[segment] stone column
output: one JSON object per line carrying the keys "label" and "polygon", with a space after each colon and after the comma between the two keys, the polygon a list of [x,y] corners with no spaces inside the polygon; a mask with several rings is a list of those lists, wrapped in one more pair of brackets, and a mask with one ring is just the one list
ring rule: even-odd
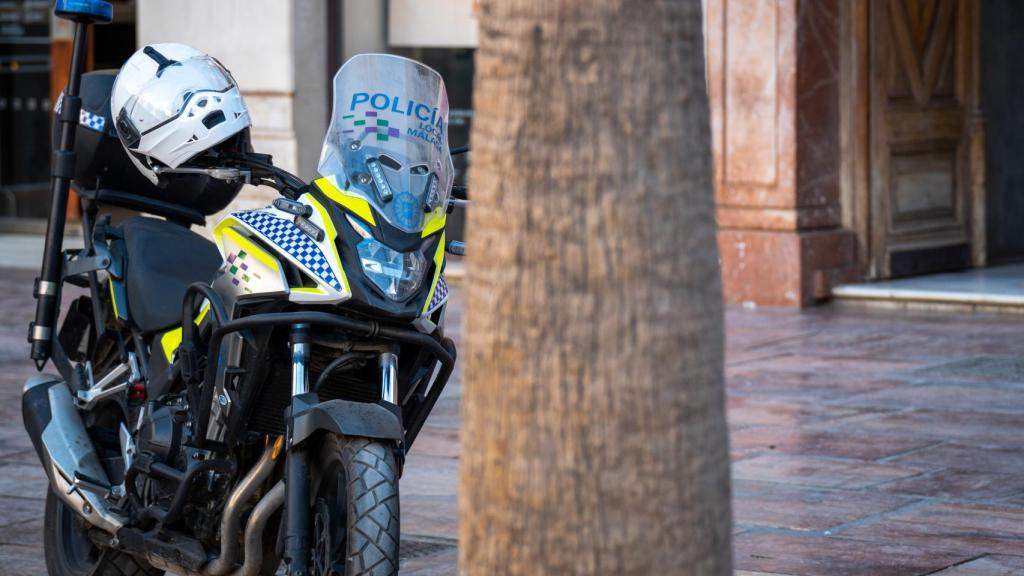
{"label": "stone column", "polygon": [[718,225],[724,287],[727,303],[803,306],[828,296],[833,283],[858,277],[855,234],[842,228],[840,200],[840,0],[705,0],[709,92],[711,105]]}

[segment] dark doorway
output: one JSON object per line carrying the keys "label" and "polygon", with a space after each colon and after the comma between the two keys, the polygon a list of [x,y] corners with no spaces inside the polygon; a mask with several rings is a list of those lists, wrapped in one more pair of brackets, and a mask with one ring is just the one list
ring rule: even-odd
{"label": "dark doorway", "polygon": [[0,8],[0,218],[20,217],[45,218],[48,209],[47,194],[49,173],[50,145],[49,119],[52,108],[50,97],[50,7],[48,3],[18,1],[4,3]]}
{"label": "dark doorway", "polygon": [[1024,57],[1024,3],[1017,0],[985,0],[981,5],[981,91],[982,109],[985,115],[987,252],[989,263],[996,264],[1024,260]]}

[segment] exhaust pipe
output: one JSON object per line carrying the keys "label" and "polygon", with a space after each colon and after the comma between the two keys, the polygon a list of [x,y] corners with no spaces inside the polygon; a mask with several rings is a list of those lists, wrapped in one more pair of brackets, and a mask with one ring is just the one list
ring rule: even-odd
{"label": "exhaust pipe", "polygon": [[76,476],[110,486],[109,480],[74,403],[68,386],[58,376],[39,374],[28,379],[23,388],[22,409],[24,424],[39,458],[49,477],[51,488],[58,497],[89,523],[114,536],[124,525],[125,519],[112,512],[106,500],[98,494],[83,490],[75,485]]}
{"label": "exhaust pipe", "polygon": [[277,510],[285,501],[285,485],[283,480],[277,483],[259,502],[251,514],[246,526],[244,536],[244,560],[243,565],[233,572],[232,576],[259,576],[263,559],[263,544],[262,537],[268,521]]}
{"label": "exhaust pipe", "polygon": [[273,444],[268,444],[259,460],[231,493],[222,515],[220,530],[221,551],[220,555],[203,568],[203,574],[209,576],[224,576],[236,565],[239,550],[237,538],[241,530],[241,521],[242,508],[259,488],[263,485],[274,469],[277,457],[281,453],[283,445],[283,436],[279,436]]}

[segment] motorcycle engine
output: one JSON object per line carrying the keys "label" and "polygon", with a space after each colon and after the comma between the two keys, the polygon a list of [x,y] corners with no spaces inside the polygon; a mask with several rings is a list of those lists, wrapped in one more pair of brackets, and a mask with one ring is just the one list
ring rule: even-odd
{"label": "motorcycle engine", "polygon": [[[142,423],[136,435],[136,444],[138,453],[183,472],[196,463],[194,459],[189,459],[191,432],[191,415],[185,395],[169,395],[148,403]],[[186,526],[197,539],[211,546],[215,546],[219,527],[219,511],[227,494],[230,475],[210,472],[201,477],[206,481],[193,483],[187,507],[177,522]],[[174,481],[153,477],[139,477],[134,489],[143,505],[158,505],[166,509],[179,486]]]}
{"label": "motorcycle engine", "polygon": [[183,456],[182,448],[188,439],[190,414],[183,397],[172,397],[148,402],[142,425],[138,432],[136,441],[139,452],[144,453],[149,452],[160,460],[169,464],[178,462]]}

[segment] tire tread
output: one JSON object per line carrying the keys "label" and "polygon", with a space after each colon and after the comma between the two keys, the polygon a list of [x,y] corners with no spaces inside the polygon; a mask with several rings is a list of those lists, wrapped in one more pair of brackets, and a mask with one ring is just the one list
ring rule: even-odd
{"label": "tire tread", "polygon": [[[398,573],[400,515],[397,468],[392,449],[384,443],[365,438],[337,436],[336,440],[342,461],[350,472],[348,477],[349,503],[349,536],[347,548],[347,576],[390,576]],[[372,486],[367,485],[364,475],[355,473],[361,467],[372,469],[380,479]],[[371,499],[373,504],[367,507],[360,513],[356,503]],[[380,524],[385,518],[387,526]]]}

